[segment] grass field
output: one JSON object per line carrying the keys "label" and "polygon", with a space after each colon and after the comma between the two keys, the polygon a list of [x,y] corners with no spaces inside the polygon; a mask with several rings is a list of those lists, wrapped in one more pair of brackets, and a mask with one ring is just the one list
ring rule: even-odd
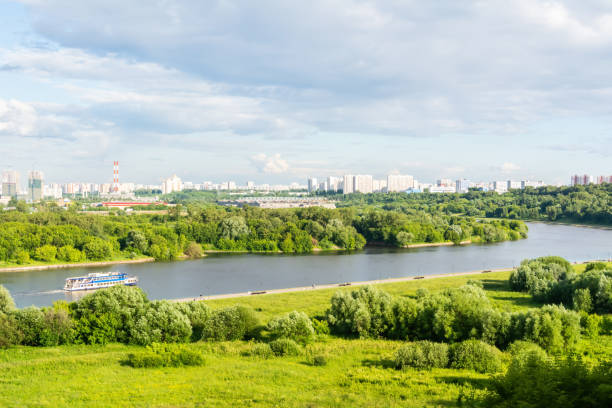
{"label": "grass field", "polygon": [[[187,347],[201,351],[206,359],[205,366],[188,368],[136,369],[122,364],[128,354],[140,348],[117,344],[102,346],[66,346],[47,348],[18,347],[0,351],[0,407],[206,407],[239,406],[320,407],[392,407],[455,406],[459,395],[482,389],[488,377],[468,370],[436,369],[429,371],[407,370],[399,371],[392,368],[390,358],[402,342],[383,340],[349,340],[330,337],[308,346],[314,353],[327,355],[327,366],[310,366],[305,355],[264,359],[242,356],[241,352],[253,346],[249,342],[191,343]],[[411,295],[420,287],[432,290],[460,286],[470,279],[482,279],[487,293],[496,307],[506,310],[516,310],[537,306],[529,296],[509,291],[507,285],[508,272],[501,272],[377,285],[393,295]],[[303,310],[312,315],[322,314],[328,306],[334,289],[258,296],[247,298],[207,301],[213,308],[242,303],[256,308],[263,323],[273,315],[293,310]],[[612,336],[601,336],[595,340],[582,340],[577,351],[588,358],[598,360],[612,357]]]}

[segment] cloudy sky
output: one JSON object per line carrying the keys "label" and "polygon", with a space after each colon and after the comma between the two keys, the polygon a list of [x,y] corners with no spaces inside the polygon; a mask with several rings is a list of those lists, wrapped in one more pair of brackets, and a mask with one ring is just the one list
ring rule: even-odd
{"label": "cloudy sky", "polygon": [[412,174],[423,182],[442,177],[481,180],[529,178],[568,183],[570,173],[612,174],[612,3],[608,0],[484,0],[480,1],[362,0],[258,1],[220,0],[36,0],[0,1],[0,168],[25,172],[33,167],[45,171],[48,181],[111,181],[113,160],[120,160],[122,180],[153,183],[174,173],[190,181],[219,180],[270,182],[305,181],[305,177],[364,172],[380,176],[393,172]]}

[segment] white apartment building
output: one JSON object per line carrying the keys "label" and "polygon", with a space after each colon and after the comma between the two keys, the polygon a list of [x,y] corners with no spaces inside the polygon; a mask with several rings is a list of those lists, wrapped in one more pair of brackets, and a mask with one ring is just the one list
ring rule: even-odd
{"label": "white apartment building", "polygon": [[354,182],[355,176],[353,175],[344,175],[343,180],[343,193],[345,194],[349,194],[355,192],[354,187]]}
{"label": "white apartment building", "polygon": [[455,186],[451,179],[447,179],[443,178],[442,179],[438,179],[436,182],[436,186],[441,187],[455,187]]}
{"label": "white apartment building", "polygon": [[432,193],[455,193],[456,191],[456,187],[454,186],[433,186],[429,187],[429,192]]}
{"label": "white apartment building", "polygon": [[318,182],[317,178],[311,177],[312,178],[308,178],[308,192],[311,193],[318,190],[319,188]]}
{"label": "white apartment building", "polygon": [[327,179],[327,183],[329,191],[337,192],[340,188],[341,182],[342,184],[342,180],[340,177],[330,176]]}
{"label": "white apartment building", "polygon": [[493,190],[500,194],[508,191],[508,185],[507,181],[494,181],[493,184]]}
{"label": "white apartment building", "polygon": [[182,182],[180,178],[175,175],[172,176],[162,181],[162,193],[164,194],[168,194],[177,191],[182,191]]}
{"label": "white apartment building", "polygon": [[542,187],[544,186],[544,182],[540,180],[541,181],[532,181],[524,180],[522,181],[521,182],[521,188],[523,189],[527,187],[531,187],[535,188]]}
{"label": "white apartment building", "polygon": [[354,188],[353,188],[355,192],[360,192],[365,194],[373,192],[373,179],[372,175],[356,175],[354,178]]}
{"label": "white apartment building", "polygon": [[521,189],[521,183],[522,182],[518,181],[507,180],[507,190],[514,189]]}
{"label": "white apartment building", "polygon": [[410,175],[388,175],[386,185],[388,192],[398,192],[405,191],[409,189],[414,187],[414,177]]}

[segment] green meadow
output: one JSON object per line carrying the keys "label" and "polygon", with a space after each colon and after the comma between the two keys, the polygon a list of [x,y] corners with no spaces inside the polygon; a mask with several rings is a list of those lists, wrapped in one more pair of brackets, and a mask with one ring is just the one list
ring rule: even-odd
{"label": "green meadow", "polygon": [[[303,348],[299,356],[262,358],[244,355],[253,347],[253,342],[197,342],[184,345],[203,354],[205,363],[198,367],[133,368],[125,364],[128,354],[143,348],[121,344],[97,345],[73,345],[54,347],[14,347],[0,351],[0,407],[230,407],[244,406],[313,407],[393,407],[455,406],[466,396],[482,394],[489,376],[469,370],[442,369],[422,370],[411,369],[395,370],[392,360],[394,352],[402,345],[402,341],[346,339],[330,336],[320,338]],[[510,272],[496,272],[467,276],[460,276],[382,284],[377,286],[390,294],[411,297],[420,287],[435,291],[449,287],[459,287],[471,279],[482,280],[487,294],[497,309],[513,311],[539,306],[529,295],[510,291],[507,281]],[[330,298],[337,290],[331,289],[207,301],[212,308],[238,304],[252,306],[264,324],[273,316],[294,310],[306,311],[310,316],[322,315],[330,303]],[[601,335],[595,339],[582,339],[574,351],[592,362],[612,358],[612,336]],[[326,356],[327,365],[313,366],[309,358],[313,354]],[[339,290],[352,290],[348,287]]]}

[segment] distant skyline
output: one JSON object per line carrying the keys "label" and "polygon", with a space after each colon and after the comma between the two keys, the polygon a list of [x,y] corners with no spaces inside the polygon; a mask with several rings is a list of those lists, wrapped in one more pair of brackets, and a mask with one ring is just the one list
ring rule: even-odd
{"label": "distant skyline", "polygon": [[112,182],[112,161],[121,161],[121,180],[153,184],[173,174],[192,182],[227,180],[284,183],[329,175],[403,173],[427,182],[439,178],[485,180],[528,179],[567,184],[572,174],[610,175],[612,164],[612,3],[604,0],[520,0],[401,2],[348,0],[297,2],[201,1],[25,0],[0,3],[0,170],[19,170],[23,181],[30,169],[43,170],[48,181]]}

